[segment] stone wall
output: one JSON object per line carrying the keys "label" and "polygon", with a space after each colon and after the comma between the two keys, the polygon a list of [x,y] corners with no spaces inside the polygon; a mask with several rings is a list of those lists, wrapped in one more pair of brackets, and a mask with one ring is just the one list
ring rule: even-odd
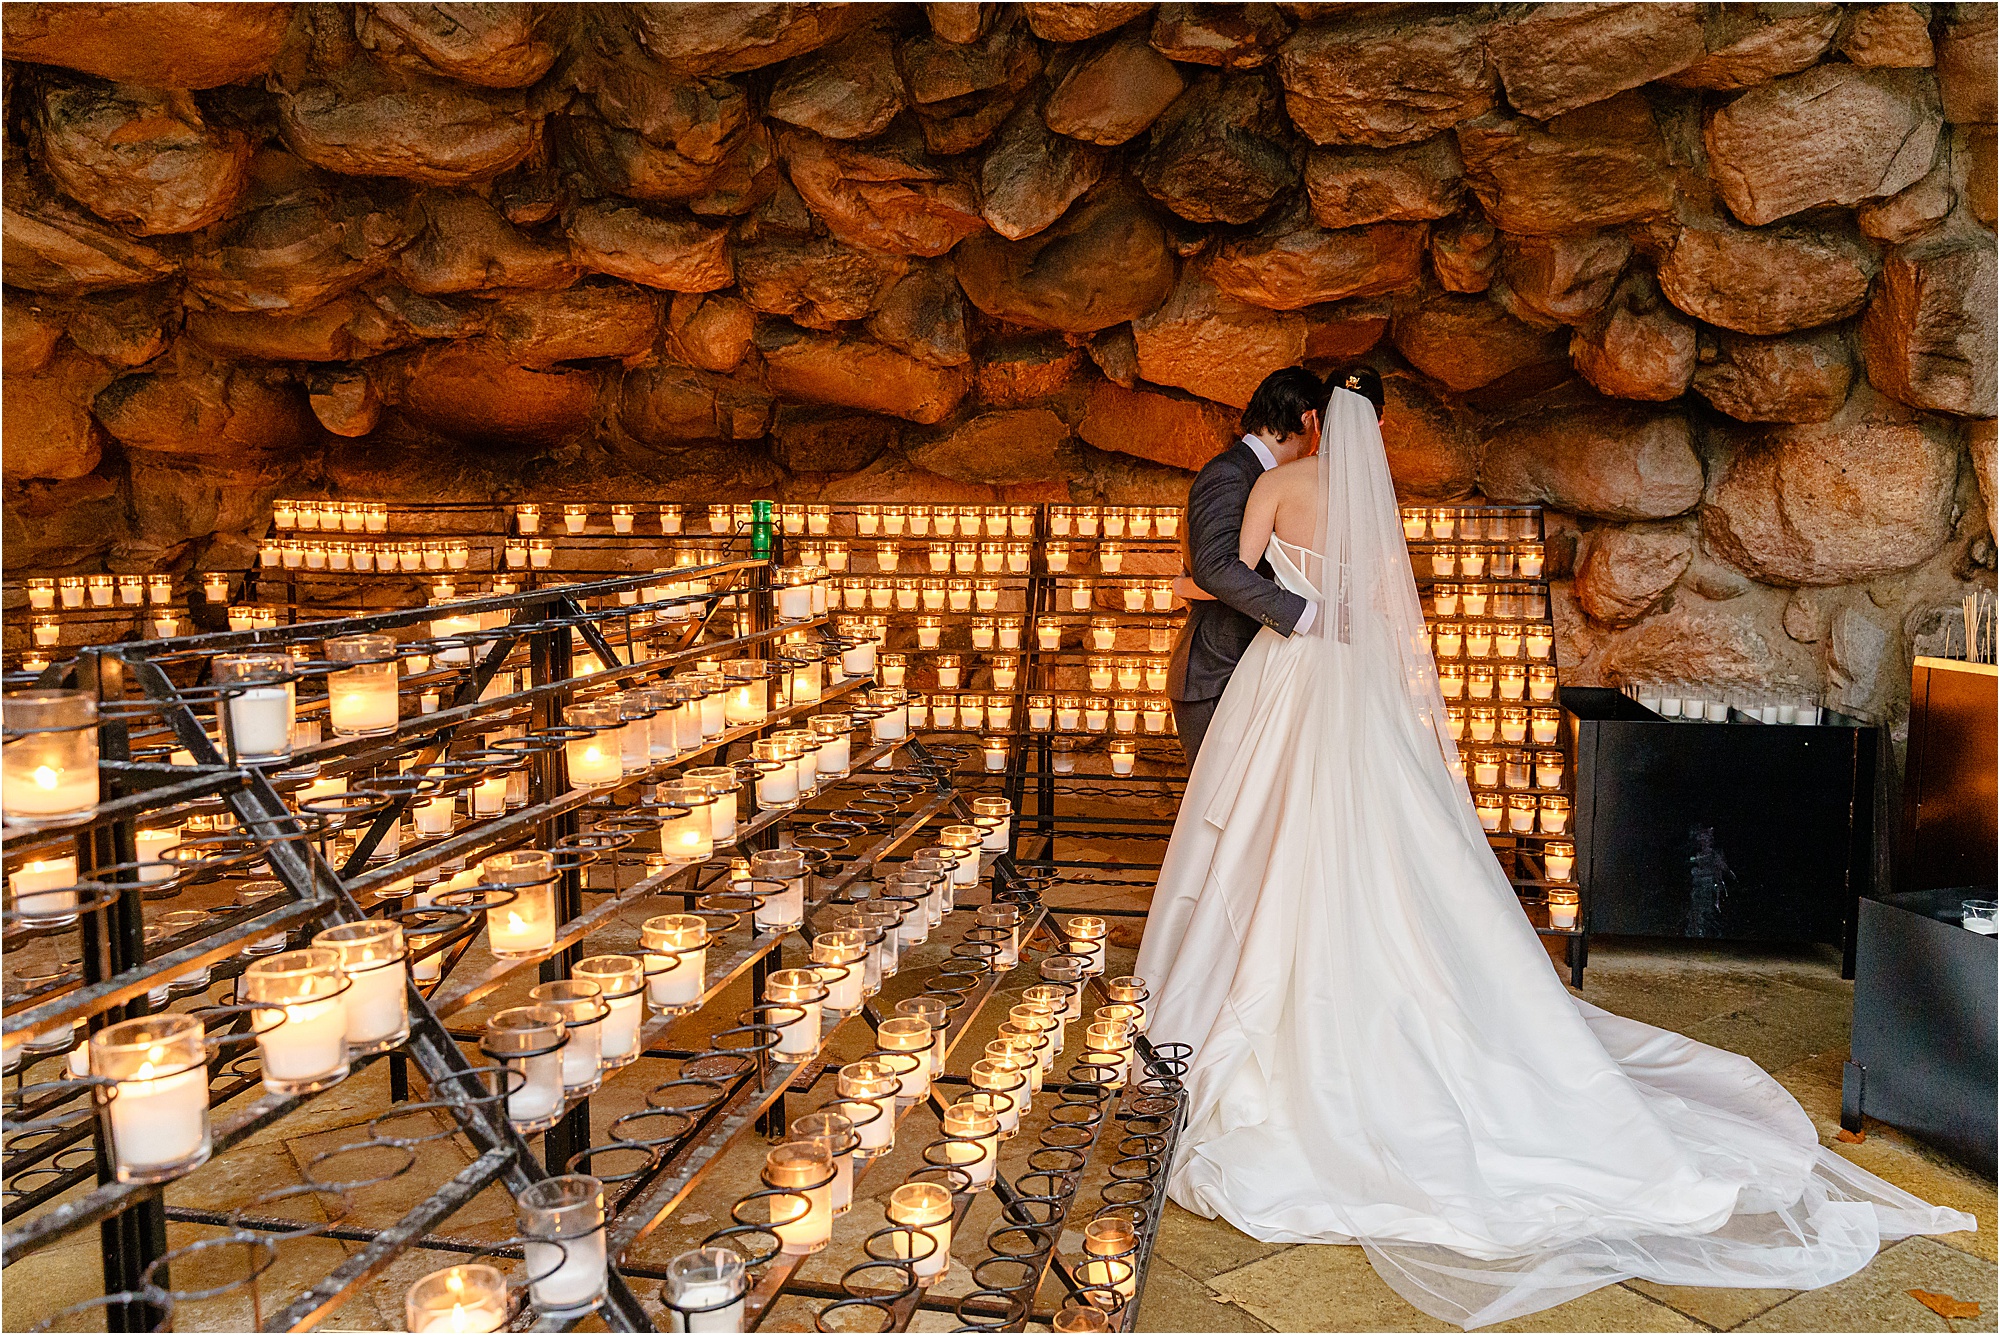
{"label": "stone wall", "polygon": [[12,570],[242,566],[274,494],[404,497],[1176,500],[1267,370],[1366,361],[1388,376],[1391,462],[1410,498],[1486,497],[1551,506],[1564,658],[1577,682],[1669,675],[1819,688],[1856,713],[1896,715],[1912,637],[1993,569],[1995,12],[1990,4],[1441,6],[1320,4],[14,5],[5,7],[5,553]]}

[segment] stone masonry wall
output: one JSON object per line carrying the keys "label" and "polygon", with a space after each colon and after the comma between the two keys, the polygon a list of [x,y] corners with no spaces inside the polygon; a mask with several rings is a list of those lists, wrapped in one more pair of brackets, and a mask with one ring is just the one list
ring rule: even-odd
{"label": "stone masonry wall", "polygon": [[690,4],[13,4],[5,7],[4,502],[9,571],[242,567],[275,494],[365,498],[1177,500],[1267,370],[1372,363],[1390,384],[1389,450],[1406,496],[1546,503],[1552,510],[1563,657],[1574,682],[1673,676],[1822,688],[1844,709],[1895,720],[1912,640],[1994,566],[1995,7],[1984,4]]}

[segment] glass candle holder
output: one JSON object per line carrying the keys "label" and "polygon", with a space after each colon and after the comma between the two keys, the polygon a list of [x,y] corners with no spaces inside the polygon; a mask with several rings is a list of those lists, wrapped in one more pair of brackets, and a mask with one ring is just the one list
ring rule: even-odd
{"label": "glass candle holder", "polygon": [[9,736],[0,747],[0,809],[8,825],[30,828],[61,826],[87,819],[95,809],[99,796],[97,712],[95,699],[81,691],[36,689],[9,693],[0,700],[0,717]]}
{"label": "glass candle holder", "polygon": [[512,892],[511,900],[488,907],[486,914],[490,950],[498,958],[523,958],[538,955],[553,947],[557,925],[553,892],[556,875],[552,853],[541,850],[516,850],[488,856],[480,864],[480,886],[494,899],[502,898],[495,891]]}
{"label": "glass candle holder", "polygon": [[1045,546],[1044,553],[1049,573],[1062,574],[1069,572],[1073,544],[1066,542],[1051,542]]}
{"label": "glass candle holder", "polygon": [[950,877],[955,886],[975,885],[979,877],[980,850],[984,840],[984,833],[979,827],[971,825],[944,826],[939,835],[940,845],[956,853],[958,861]]}
{"label": "glass candle holder", "polygon": [[607,1009],[600,1027],[599,1059],[605,1071],[615,1070],[635,1062],[641,1056],[641,1026],[645,1011],[646,982],[643,963],[638,957],[620,954],[589,956],[573,965],[572,978],[595,985]]}
{"label": "glass candle holder", "polygon": [[508,1119],[517,1131],[527,1135],[550,1128],[560,1120],[565,1107],[561,1053],[569,1035],[562,1012],[548,1006],[528,1005],[505,1008],[490,1015],[480,1050],[501,1066],[501,1092],[505,1093]]}
{"label": "glass candle holder", "polygon": [[768,1008],[761,1022],[778,1028],[778,1038],[773,1053],[781,1059],[797,1062],[808,1060],[818,1049],[822,1031],[820,1004],[829,994],[815,969],[809,968],[776,970],[766,977],[764,1000]]}
{"label": "glass candle holder", "polygon": [[810,1255],[823,1250],[830,1241],[833,1215],[832,1187],[836,1174],[828,1147],[818,1139],[785,1142],[768,1150],[761,1176],[766,1186],[774,1190],[769,1196],[771,1231],[779,1238],[781,1254]]}
{"label": "glass candle holder", "polygon": [[565,1174],[536,1181],[520,1192],[516,1199],[519,1230],[524,1239],[525,1268],[530,1280],[530,1297],[536,1309],[545,1315],[568,1317],[595,1310],[603,1301],[607,1277],[606,1214],[602,1184],[595,1178],[581,1174]]}
{"label": "glass candle holder", "polygon": [[584,977],[541,983],[529,989],[530,1004],[547,1007],[562,1014],[568,1038],[562,1049],[562,1076],[565,1098],[580,1097],[596,1090],[602,1082],[604,1025],[610,1011],[596,982]]}
{"label": "glass candle holder", "polygon": [[165,1013],[107,1025],[89,1037],[87,1048],[89,1073],[116,1082],[99,1090],[98,1099],[117,1181],[151,1184],[180,1176],[205,1163],[211,1152],[207,1058],[202,1021],[188,1015]]}
{"label": "glass candle holder", "polygon": [[35,578],[27,581],[30,609],[36,611],[49,611],[55,608],[57,597],[57,585],[55,580],[47,578]]}
{"label": "glass candle holder", "polygon": [[1537,702],[1546,702],[1554,699],[1557,686],[1557,675],[1554,667],[1533,666],[1528,669],[1527,680],[1529,700]]}
{"label": "glass candle holder", "polygon": [[649,918],[642,924],[641,941],[644,950],[643,965],[650,1005],[666,1014],[684,1014],[698,1003],[705,988],[706,951],[709,939],[707,922],[693,914],[669,914]]}
{"label": "glass candle holder", "polygon": [[[1566,931],[1574,930],[1577,926],[1579,903],[1579,893],[1573,889],[1551,889],[1546,892],[1545,900],[1551,928]],[[1557,845],[1551,844],[1548,849],[1553,850]],[[1552,870],[1550,879],[1556,879]]]}
{"label": "glass candle holder", "polygon": [[326,928],[313,936],[313,946],[335,951],[349,987],[344,995],[345,1039],[350,1056],[372,1054],[399,1046],[409,1035],[407,950],[401,923],[373,918]]}
{"label": "glass candle holder", "polygon": [[1556,795],[1543,795],[1538,800],[1539,827],[1542,834],[1562,834],[1568,831],[1571,807],[1570,799],[1566,796]]}
{"label": "glass candle holder", "polygon": [[589,727],[588,735],[564,739],[562,751],[570,773],[570,787],[615,787],[624,775],[624,747],[620,733],[625,721],[615,698],[572,706],[568,712],[569,727]]}
{"label": "glass candle holder", "polygon": [[291,734],[295,711],[295,686],[291,679],[292,663],[286,654],[218,654],[212,661],[212,678],[216,685],[230,689],[225,710],[230,742],[239,761],[252,764],[289,758],[292,751]]}
{"label": "glass candle holder", "polygon": [[1547,880],[1556,883],[1567,883],[1572,879],[1576,849],[1573,843],[1565,841],[1551,841],[1543,845],[1544,866]]}
{"label": "glass candle holder", "polygon": [[1084,1251],[1088,1259],[1077,1268],[1078,1283],[1090,1288],[1109,1288],[1129,1302],[1136,1294],[1138,1236],[1134,1220],[1122,1214],[1102,1214],[1084,1225]]}
{"label": "glass candle holder", "polygon": [[[27,922],[42,926],[63,926],[74,922],[78,919],[79,903],[77,860],[73,854],[27,860],[8,876],[13,911]],[[153,880],[162,880],[172,874],[172,868],[161,867]]]}
{"label": "glass candle holder", "polygon": [[1100,544],[1098,548],[1099,565],[1103,573],[1113,575],[1121,573],[1124,556],[1124,548],[1122,543],[1106,541]]}
{"label": "glass candle holder", "polygon": [[837,1020],[859,1011],[861,1006],[866,945],[860,932],[852,929],[838,929],[819,933],[814,937],[811,952],[819,979],[827,994],[822,1004],[826,1012]]}
{"label": "glass candle holder", "polygon": [[1131,775],[1135,770],[1138,746],[1135,741],[1125,740],[1114,740],[1109,744],[1110,762],[1113,773],[1119,775]]}
{"label": "glass candle holder", "polygon": [[1107,506],[1102,509],[1102,532],[1106,538],[1119,538],[1125,536],[1127,527],[1128,511],[1126,507],[1118,506]]}
{"label": "glass candle holder", "polygon": [[534,569],[545,569],[551,567],[554,549],[554,542],[544,539],[533,539],[528,544],[528,566]]}
{"label": "glass candle holder", "polygon": [[1092,619],[1089,631],[1092,647],[1100,652],[1111,650],[1116,645],[1117,623],[1113,618],[1100,617]]}
{"label": "glass candle holder", "polygon": [[924,1099],[931,1089],[932,1060],[931,1053],[936,1038],[927,1019],[916,1015],[900,1014],[883,1019],[877,1028],[877,1044],[881,1052],[897,1057],[915,1056],[918,1060],[914,1064],[900,1063],[910,1069],[898,1069],[899,1098],[906,1103]]}
{"label": "glass candle holder", "polygon": [[936,1182],[917,1181],[904,1183],[892,1191],[885,1206],[885,1217],[899,1229],[891,1235],[890,1255],[911,1261],[910,1272],[919,1287],[930,1287],[949,1270],[954,1208],[951,1192]]}
{"label": "glass candle holder", "polygon": [[327,658],[334,663],[353,664],[328,674],[330,724],[336,736],[377,736],[395,733],[398,722],[398,684],[394,641],[388,634],[361,634],[328,639],[325,646]]}
{"label": "glass candle holder", "polygon": [[945,1141],[943,1158],[947,1164],[965,1175],[967,1191],[978,1192],[990,1189],[995,1177],[1000,1136],[1000,1122],[1006,1100],[981,1091],[948,1105],[941,1121]]}
{"label": "glass candle holder", "polygon": [[803,925],[807,861],[802,850],[788,848],[753,851],[750,860],[750,876],[756,880],[782,883],[783,889],[760,899],[753,913],[753,924],[759,932],[789,931]]}
{"label": "glass candle holder", "polygon": [[714,848],[711,820],[711,813],[718,800],[705,783],[683,781],[662,783],[655,788],[656,801],[667,809],[659,829],[660,852],[670,860],[682,862],[704,862],[712,856]]}
{"label": "glass candle holder", "polygon": [[35,646],[44,648],[53,647],[60,643],[61,635],[61,623],[52,618],[36,618],[32,624],[31,635]]}
{"label": "glass candle holder", "polygon": [[727,1248],[705,1247],[679,1254],[669,1261],[660,1297],[668,1312],[667,1330],[685,1332],[709,1332],[731,1335],[744,1329],[744,1299],[748,1286],[745,1262],[740,1254]]}
{"label": "glass candle holder", "polygon": [[1112,718],[1113,731],[1120,733],[1132,733],[1137,731],[1137,725],[1139,702],[1133,697],[1119,697],[1113,701]]}
{"label": "glass candle holder", "polygon": [[411,1332],[495,1332],[505,1329],[509,1308],[505,1279],[496,1268],[482,1264],[457,1265],[425,1276],[411,1285],[406,1294],[406,1329]]}
{"label": "glass candle holder", "polygon": [[1064,932],[1071,952],[1084,957],[1086,976],[1100,976],[1105,970],[1105,954],[1108,943],[1108,924],[1105,919],[1093,916],[1079,916],[1068,919]]}
{"label": "glass candle holder", "polygon": [[875,1109],[879,1115],[872,1118],[851,1115],[860,1141],[855,1157],[862,1163],[887,1153],[893,1148],[895,1103],[901,1078],[885,1063],[869,1058],[840,1066],[837,1077],[837,1090],[842,1100],[863,1104]]}
{"label": "glass candle holder", "polygon": [[1110,702],[1108,698],[1099,696],[1089,696],[1084,703],[1084,726],[1086,731],[1095,732],[1103,732],[1108,728],[1110,712]]}
{"label": "glass candle holder", "polygon": [[349,988],[341,970],[341,952],[323,947],[311,947],[259,959],[246,966],[239,982],[243,1001],[258,1004],[253,1016],[265,1088],[274,1094],[296,1095],[324,1089],[344,1079],[349,1072],[344,994]]}

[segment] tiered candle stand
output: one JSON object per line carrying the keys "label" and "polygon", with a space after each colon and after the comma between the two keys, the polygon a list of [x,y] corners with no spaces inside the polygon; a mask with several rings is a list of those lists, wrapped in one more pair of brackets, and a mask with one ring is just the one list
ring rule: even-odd
{"label": "tiered candle stand", "polygon": [[1539,507],[1451,505],[1404,507],[1402,520],[1462,769],[1492,847],[1539,935],[1562,940],[1573,986],[1581,987],[1588,946],[1587,858],[1578,859],[1575,802],[1575,720],[1562,713],[1554,632],[1545,567],[1543,517]]}
{"label": "tiered candle stand", "polygon": [[[782,1306],[826,1327],[905,1328],[921,1309],[1004,1330],[1058,1316],[1035,1306],[1045,1275],[1058,1276],[1074,1328],[1131,1328],[1182,1113],[1182,1051],[1143,1038],[1144,987],[1106,979],[1103,919],[1052,917],[1042,897],[1054,877],[1019,865],[1006,847],[1008,815],[961,782],[993,783],[971,752],[912,735],[902,696],[881,690],[857,640],[829,634],[829,615],[773,590],[768,558],[713,550],[698,565],[591,580],[552,564],[542,584],[430,606],[318,622],[291,579],[284,625],[82,649],[32,683],[94,704],[96,725],[36,724],[8,697],[7,756],[69,734],[94,736],[96,802],[31,823],[9,798],[4,1049],[18,1076],[6,1095],[6,1265],[98,1224],[107,1292],[86,1304],[112,1329],[192,1328],[205,1302],[248,1293],[266,1330],[318,1325],[406,1254],[473,1264],[410,1289],[410,1317],[570,1328],[592,1309],[611,1329],[754,1328]],[[920,1146],[906,1181],[936,1186],[956,1226],[990,1192],[1000,1218],[950,1250],[973,1278],[934,1297],[923,1270],[939,1256],[922,1189],[886,1221],[863,1199],[830,1232],[867,1248],[836,1285],[801,1272],[800,1232],[821,1224],[800,1099],[894,1122],[897,1143]],[[292,1184],[217,1212],[163,1194],[379,1060],[388,1063],[388,1103]],[[1031,1062],[1050,1046],[1041,1017],[1074,1000],[1066,1052],[1041,1072],[1040,1108],[1013,1142],[988,1141],[979,1116],[1010,1105],[1006,1053],[964,1054],[1003,1002],[1022,1018],[1015,1049]],[[926,1097],[873,1105],[839,1094],[825,1052],[860,1031],[896,1073],[924,1016],[941,1066]],[[347,1257],[297,1293],[260,1292],[285,1246],[316,1237],[351,1243]],[[520,1203],[519,1236],[455,1237],[452,1216],[497,1181]],[[685,859],[652,849],[723,799],[741,806],[736,828]],[[756,1150],[760,1130],[776,1139],[759,1193],[718,1204],[714,1170]],[[721,1227],[693,1238],[721,1255],[651,1259],[698,1203]],[[362,1226],[361,1210],[397,1177],[419,1184],[418,1200],[388,1227]],[[633,1059],[605,1044],[635,996],[622,956],[643,962]],[[623,1080],[647,1091],[630,1112],[592,1116],[597,1083]],[[822,1011],[854,969],[881,986],[856,1008]],[[849,763],[824,769],[806,742],[761,746],[810,723],[815,745],[845,748]],[[662,1010],[653,985],[690,966],[700,982]],[[300,726],[276,728],[275,755],[250,754],[289,699]],[[92,1319],[77,1308],[40,1315],[17,1293],[20,1324]],[[252,652],[284,656],[263,676],[219,660]],[[169,1221],[220,1230],[169,1249]],[[399,925],[405,954],[368,954],[387,929]],[[733,547],[777,548],[756,520]],[[471,1145],[470,1163],[436,1153],[456,1132]],[[319,1201],[329,1222],[300,1222],[299,1196]],[[818,790],[792,798],[773,785],[788,773]],[[1002,996],[1000,988],[1051,988],[1041,1003]],[[1063,1255],[1065,1229],[1084,1231],[1085,1250]],[[486,1260],[517,1273],[498,1289]],[[698,786],[662,782],[705,769]],[[427,1113],[445,1130],[410,1130]]]}

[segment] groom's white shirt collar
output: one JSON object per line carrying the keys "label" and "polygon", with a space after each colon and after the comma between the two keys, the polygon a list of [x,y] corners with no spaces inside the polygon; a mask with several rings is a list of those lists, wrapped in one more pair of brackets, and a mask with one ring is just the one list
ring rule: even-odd
{"label": "groom's white shirt collar", "polygon": [[[1246,434],[1241,440],[1258,458],[1264,470],[1268,471],[1277,466],[1277,461],[1268,448],[1256,435]],[[1308,600],[1303,613],[1294,627],[1292,633],[1299,634],[1308,632],[1315,620],[1318,604]]]}

